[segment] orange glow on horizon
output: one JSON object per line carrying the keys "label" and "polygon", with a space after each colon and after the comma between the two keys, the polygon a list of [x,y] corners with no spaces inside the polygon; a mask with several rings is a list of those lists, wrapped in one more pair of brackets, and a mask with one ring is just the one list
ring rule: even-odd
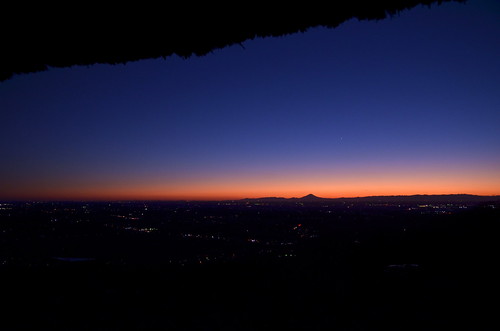
{"label": "orange glow on horizon", "polygon": [[27,200],[231,200],[274,196],[287,198],[304,196],[311,193],[317,196],[327,198],[354,197],[388,195],[445,194],[500,195],[500,176],[496,175],[497,171],[466,173],[448,170],[431,173],[402,171],[398,172],[344,173],[317,173],[313,175],[303,175],[287,174],[263,176],[217,176],[179,181],[148,180],[95,182],[74,182],[72,186],[63,183],[48,185],[33,186],[28,190],[19,186],[9,192],[0,192],[0,199]]}

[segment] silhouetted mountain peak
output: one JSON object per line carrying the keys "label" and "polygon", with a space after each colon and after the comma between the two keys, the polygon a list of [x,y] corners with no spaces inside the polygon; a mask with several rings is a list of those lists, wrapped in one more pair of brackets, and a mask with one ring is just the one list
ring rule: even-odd
{"label": "silhouetted mountain peak", "polygon": [[316,196],[313,194],[309,194],[299,199],[304,200],[316,200],[323,199]]}
{"label": "silhouetted mountain peak", "polygon": [[495,201],[500,201],[500,196],[481,196],[466,194],[436,195],[411,195],[389,196],[371,196],[363,197],[341,198],[324,198],[316,196],[313,194],[309,194],[299,198],[295,197],[291,198],[277,197],[248,198],[240,201],[251,202],[281,203],[292,202],[290,203],[304,202],[339,202],[343,203],[347,202],[382,203],[473,203]]}

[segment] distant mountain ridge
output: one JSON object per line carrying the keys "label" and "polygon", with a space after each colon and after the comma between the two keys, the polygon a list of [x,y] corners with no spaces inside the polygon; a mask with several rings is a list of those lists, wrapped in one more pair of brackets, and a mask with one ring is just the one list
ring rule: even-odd
{"label": "distant mountain ridge", "polygon": [[500,195],[492,196],[483,196],[468,194],[429,195],[423,195],[419,194],[413,195],[374,196],[341,198],[325,198],[319,197],[313,194],[309,194],[299,198],[269,197],[243,199],[240,201],[271,202],[352,202],[366,202],[379,203],[402,202],[415,203],[419,202],[426,203],[461,203],[472,202],[476,203],[481,202],[496,201],[500,201]]}

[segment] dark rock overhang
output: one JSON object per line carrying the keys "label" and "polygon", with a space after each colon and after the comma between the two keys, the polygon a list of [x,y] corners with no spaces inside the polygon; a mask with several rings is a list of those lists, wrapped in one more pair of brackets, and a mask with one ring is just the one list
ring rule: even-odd
{"label": "dark rock overhang", "polygon": [[467,0],[347,0],[324,2],[320,4],[312,3],[289,4],[279,12],[264,7],[256,8],[256,4],[239,2],[231,6],[210,4],[200,5],[193,3],[163,7],[165,3],[154,5],[124,3],[121,7],[111,8],[85,6],[68,8],[61,5],[50,7],[45,3],[37,6],[22,4],[16,9],[4,8],[2,22],[2,52],[0,64],[0,82],[10,78],[15,74],[28,73],[46,70],[50,67],[69,67],[75,65],[89,65],[98,63],[117,64],[132,61],[170,56],[174,54],[184,57],[195,55],[204,55],[214,50],[259,37],[280,36],[305,31],[310,28],[320,26],[333,28],[350,19],[369,20],[383,19],[415,6],[454,1],[463,3]]}

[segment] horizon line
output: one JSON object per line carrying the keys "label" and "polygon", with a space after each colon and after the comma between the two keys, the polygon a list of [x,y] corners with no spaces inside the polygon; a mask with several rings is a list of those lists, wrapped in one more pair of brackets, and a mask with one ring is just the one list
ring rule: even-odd
{"label": "horizon line", "polygon": [[252,200],[267,199],[285,199],[283,200],[300,199],[305,198],[312,195],[314,198],[331,200],[350,199],[368,198],[389,197],[415,197],[420,196],[425,197],[448,196],[452,197],[455,196],[463,196],[486,197],[500,198],[500,194],[490,195],[484,195],[465,193],[439,194],[423,194],[419,193],[406,195],[405,194],[397,195],[378,195],[356,196],[343,196],[334,198],[328,197],[320,197],[312,193],[299,197],[293,197],[287,198],[279,196],[265,196],[240,198],[204,199],[160,199],[162,198],[140,199],[133,198],[127,199],[111,198],[107,199],[103,198],[90,198],[76,199],[72,198],[68,199],[60,198],[54,198],[44,199],[40,198],[24,199],[15,198],[11,199],[0,199],[0,203],[13,202],[94,202],[143,202],[147,201],[154,202],[207,202],[230,201]]}

